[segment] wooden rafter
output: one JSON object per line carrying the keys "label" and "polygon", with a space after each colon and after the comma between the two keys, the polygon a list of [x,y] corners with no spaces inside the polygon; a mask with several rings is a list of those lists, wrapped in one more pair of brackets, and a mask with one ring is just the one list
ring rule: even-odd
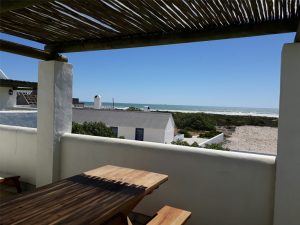
{"label": "wooden rafter", "polygon": [[297,21],[289,21],[271,22],[259,24],[255,24],[239,26],[234,26],[229,29],[226,28],[222,29],[221,28],[202,31],[188,32],[184,32],[164,34],[160,33],[137,36],[129,36],[120,38],[102,39],[98,39],[82,41],[66,42],[45,46],[45,50],[64,53],[65,52],[76,52],[96,50],[104,50],[115,49],[150,46],[194,42],[214,40],[243,37],[282,33],[293,32],[297,29]]}
{"label": "wooden rafter", "polygon": [[15,10],[31,6],[37,4],[48,3],[46,2],[55,1],[53,0],[1,0],[0,3],[0,13],[3,13],[8,11]]}
{"label": "wooden rafter", "polygon": [[23,45],[4,40],[0,40],[0,50],[25,56],[43,60],[55,60],[60,61],[67,62],[67,58],[56,53],[51,53],[47,51],[38,49]]}

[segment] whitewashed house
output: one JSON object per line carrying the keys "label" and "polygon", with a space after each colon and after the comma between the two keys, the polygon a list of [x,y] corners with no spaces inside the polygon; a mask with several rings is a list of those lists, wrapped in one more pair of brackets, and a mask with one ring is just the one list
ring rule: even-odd
{"label": "whitewashed house", "polygon": [[150,112],[131,111],[115,110],[101,110],[89,108],[82,109],[78,108],[73,108],[73,122],[82,123],[86,121],[89,122],[93,121],[96,122],[102,122],[113,129],[117,137],[123,136],[127,139],[145,141],[163,143],[169,143],[173,142],[175,125],[172,114],[168,113]]}
{"label": "whitewashed house", "polygon": [[[18,95],[17,91],[23,90],[36,90],[37,88],[37,83],[35,82],[21,81],[17,80],[13,80],[9,79],[0,69],[0,110],[9,110],[14,108],[17,104],[17,95]],[[21,94],[23,95],[19,97],[23,97],[25,95]]]}

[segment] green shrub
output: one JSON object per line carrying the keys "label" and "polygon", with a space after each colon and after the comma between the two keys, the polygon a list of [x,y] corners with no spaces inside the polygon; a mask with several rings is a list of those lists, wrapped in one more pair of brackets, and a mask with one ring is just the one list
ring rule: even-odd
{"label": "green shrub", "polygon": [[104,123],[100,122],[84,122],[83,124],[75,123],[72,124],[72,133],[78,134],[82,134],[95,136],[112,137],[116,137],[111,128],[107,127]]}
{"label": "green shrub", "polygon": [[171,144],[179,145],[186,146],[191,146],[187,143],[189,142],[183,141],[178,140],[176,141],[171,142]]}
{"label": "green shrub", "polygon": [[192,136],[189,131],[190,130],[186,128],[186,129],[179,130],[178,133],[183,134],[184,134],[184,137],[187,138],[191,138]]}
{"label": "green shrub", "polygon": [[178,141],[175,141],[171,142],[171,144],[184,146],[195,147],[199,147],[199,146],[197,142],[195,142],[190,145],[189,144],[188,142],[184,141],[176,140]]}
{"label": "green shrub", "polygon": [[229,149],[227,148],[225,148],[221,145],[223,144],[206,144],[204,147],[204,148],[216,150],[222,150],[229,151]]}
{"label": "green shrub", "polygon": [[181,129],[185,129],[189,128],[189,129],[197,131],[202,130],[215,130],[215,123],[214,119],[208,116],[208,114],[200,113],[185,113],[175,112],[172,114],[177,128]]}
{"label": "green shrub", "polygon": [[117,138],[121,139],[125,139],[125,137],[124,136],[120,136]]}
{"label": "green shrub", "polygon": [[199,134],[199,138],[211,138],[216,136],[222,133],[217,131],[211,130],[213,131],[206,131],[204,132]]}
{"label": "green shrub", "polygon": [[188,128],[197,131],[207,131],[216,130],[215,127],[218,126],[237,126],[250,125],[261,126],[278,127],[278,118],[265,117],[251,116],[227,115],[212,114],[198,113],[188,113],[174,112],[172,113],[177,129],[184,129]]}
{"label": "green shrub", "polygon": [[194,147],[199,147],[199,144],[196,142],[194,142],[189,146]]}

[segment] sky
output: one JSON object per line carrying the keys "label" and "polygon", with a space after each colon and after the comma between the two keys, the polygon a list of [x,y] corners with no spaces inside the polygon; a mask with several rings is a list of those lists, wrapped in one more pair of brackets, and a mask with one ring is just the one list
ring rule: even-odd
{"label": "sky", "polygon": [[[111,102],[113,97],[115,102],[130,103],[185,105],[242,107],[279,108],[280,63],[281,52],[283,44],[293,42],[295,33],[272,35],[183,44],[114,50],[94,51],[65,54],[73,66],[73,97],[79,97],[81,101],[93,101],[93,96],[97,94],[101,95],[104,102]],[[22,56],[0,52],[0,67],[10,79],[33,81],[38,81],[38,60]],[[3,34],[0,38],[39,48],[44,47],[40,44]]]}

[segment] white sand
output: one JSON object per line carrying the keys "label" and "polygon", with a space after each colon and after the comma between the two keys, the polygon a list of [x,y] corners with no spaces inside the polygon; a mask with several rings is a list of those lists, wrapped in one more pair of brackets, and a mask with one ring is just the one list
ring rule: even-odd
{"label": "white sand", "polygon": [[247,151],[261,153],[273,154],[277,154],[277,137],[278,129],[270,127],[248,126],[241,126],[236,128],[235,132],[230,137],[226,139],[224,146],[230,149],[230,150]]}

